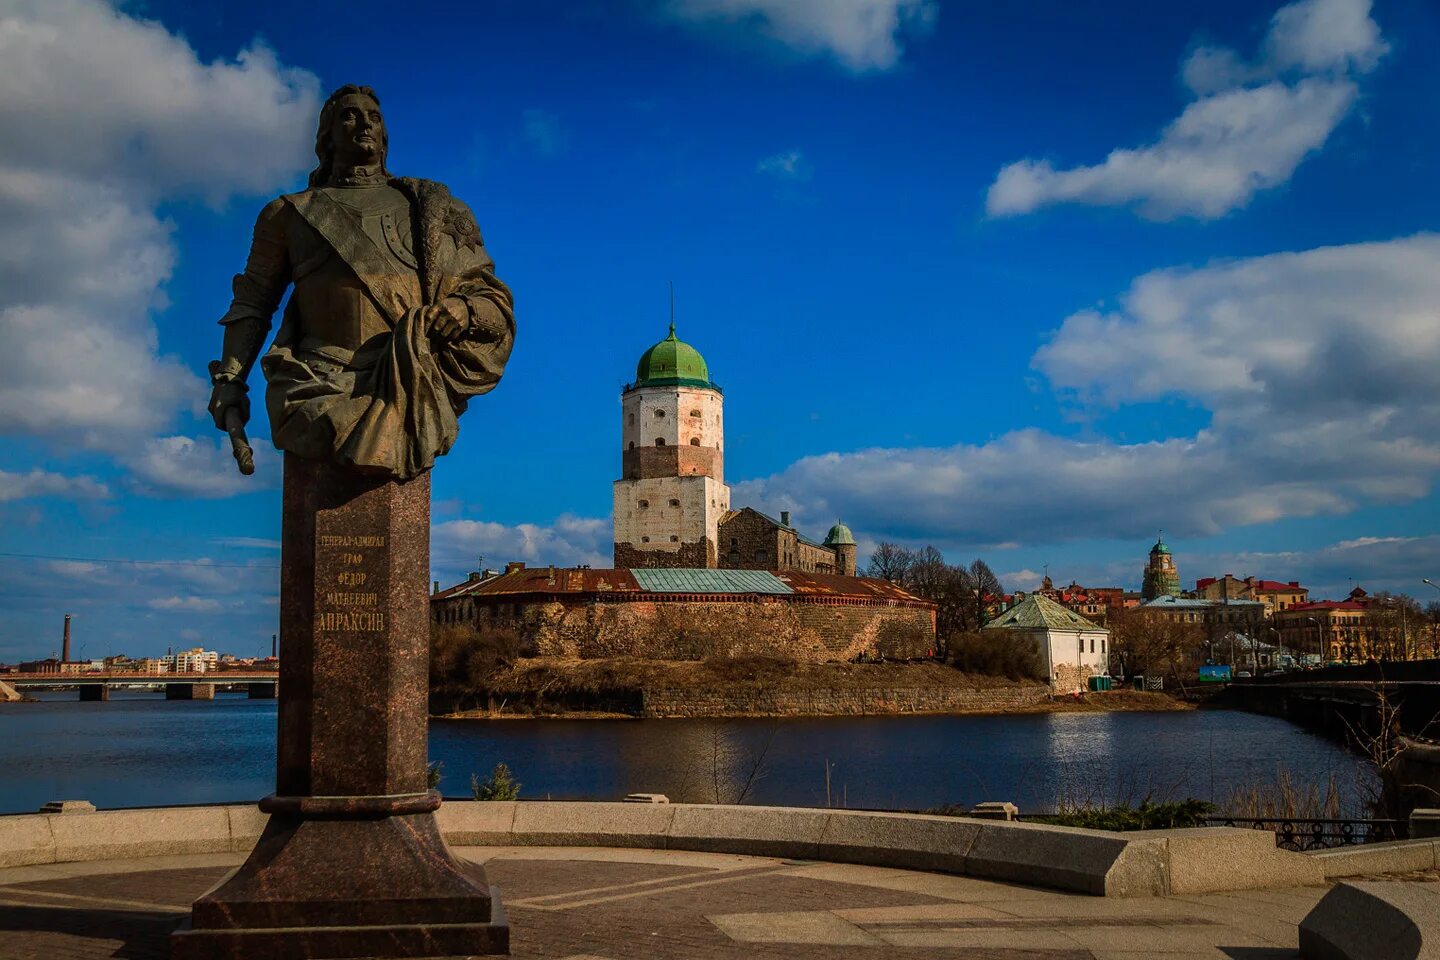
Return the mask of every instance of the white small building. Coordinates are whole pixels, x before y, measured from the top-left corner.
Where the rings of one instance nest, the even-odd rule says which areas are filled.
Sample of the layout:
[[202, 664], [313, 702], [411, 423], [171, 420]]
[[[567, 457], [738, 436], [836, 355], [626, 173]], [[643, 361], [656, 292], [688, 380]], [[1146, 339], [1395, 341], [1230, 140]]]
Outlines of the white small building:
[[986, 631], [1003, 631], [1017, 642], [1030, 642], [1036, 646], [1041, 668], [1055, 693], [1066, 694], [1087, 689], [1089, 677], [1108, 674], [1109, 631], [1045, 596], [1037, 593], [1031, 595], [987, 625]]

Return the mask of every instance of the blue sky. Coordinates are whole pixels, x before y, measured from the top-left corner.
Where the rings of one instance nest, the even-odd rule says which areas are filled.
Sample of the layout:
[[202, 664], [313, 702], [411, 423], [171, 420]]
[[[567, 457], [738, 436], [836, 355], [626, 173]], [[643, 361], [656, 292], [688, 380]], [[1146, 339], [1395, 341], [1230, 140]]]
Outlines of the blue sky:
[[435, 470], [434, 578], [453, 581], [476, 562], [608, 563], [610, 483], [619, 469], [619, 393], [641, 351], [665, 333], [669, 281], [675, 282], [679, 333], [702, 351], [726, 392], [727, 472], [736, 503], [790, 511], [813, 534], [842, 516], [863, 542], [935, 543], [957, 562], [984, 555], [1010, 587], [1031, 586], [1046, 563], [1057, 579], [1137, 587], [1145, 551], [1163, 526], [1185, 580], [1227, 572], [1300, 580], [1331, 596], [1355, 583], [1415, 593], [1440, 572], [1435, 475], [1440, 468], [1440, 252], [1439, 79], [1423, 53], [1440, 45], [1440, 12], [1426, 0], [1188, 0], [1078, 4], [1056, 0], [661, 0], [423, 4], [406, 19], [387, 4], [0, 2], [0, 400], [0, 660], [48, 654], [67, 610], [90, 655], [202, 643], [245, 654], [267, 648], [276, 619], [279, 460], [262, 452], [256, 477], [242, 481], [203, 413], [205, 363], [219, 354], [218, 326], [260, 205], [304, 183], [319, 100], [338, 83], [365, 82], [379, 90], [390, 129], [392, 171], [444, 181], [474, 209], [501, 276], [515, 289], [519, 340], [503, 383], [464, 417], [459, 445]]

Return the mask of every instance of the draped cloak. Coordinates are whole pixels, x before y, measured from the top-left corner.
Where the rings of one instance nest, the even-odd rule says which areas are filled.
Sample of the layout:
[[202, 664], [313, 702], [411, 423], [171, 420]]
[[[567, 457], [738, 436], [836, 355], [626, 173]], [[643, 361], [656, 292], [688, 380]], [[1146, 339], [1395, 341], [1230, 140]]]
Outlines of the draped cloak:
[[[499, 382], [512, 347], [515, 330], [510, 290], [498, 279], [471, 212], [439, 182], [397, 177], [389, 183], [407, 197], [413, 234], [400, 243], [378, 244], [362, 227], [360, 214], [315, 188], [282, 197], [268, 205], [259, 218], [246, 272], [235, 279], [235, 298], [222, 323], [255, 317], [268, 324], [287, 286], [296, 285], [273, 343], [261, 360], [272, 439], [277, 448], [308, 459], [327, 460], [367, 473], [405, 481], [427, 470], [450, 449], [458, 435], [458, 420], [470, 398], [488, 392]], [[300, 293], [306, 283], [325, 283], [337, 268], [336, 257], [347, 271], [346, 281], [359, 284], [390, 330], [361, 344], [316, 345], [313, 330], [324, 323], [307, 322]], [[453, 343], [430, 337], [423, 318], [424, 307], [452, 297], [465, 302], [470, 318], [469, 327]]]

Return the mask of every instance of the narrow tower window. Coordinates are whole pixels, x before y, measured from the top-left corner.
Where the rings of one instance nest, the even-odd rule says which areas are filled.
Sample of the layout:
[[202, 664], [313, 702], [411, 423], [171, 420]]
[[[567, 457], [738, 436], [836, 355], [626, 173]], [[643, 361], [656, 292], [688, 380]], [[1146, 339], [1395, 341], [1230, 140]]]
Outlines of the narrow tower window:
[[664, 409], [657, 409], [653, 412], [656, 419], [663, 419], [665, 415]]
[[700, 446], [700, 442], [699, 438], [692, 437], [689, 442], [691, 446]]
[[655, 443], [655, 447], [663, 447], [667, 444], [664, 438], [656, 438]]

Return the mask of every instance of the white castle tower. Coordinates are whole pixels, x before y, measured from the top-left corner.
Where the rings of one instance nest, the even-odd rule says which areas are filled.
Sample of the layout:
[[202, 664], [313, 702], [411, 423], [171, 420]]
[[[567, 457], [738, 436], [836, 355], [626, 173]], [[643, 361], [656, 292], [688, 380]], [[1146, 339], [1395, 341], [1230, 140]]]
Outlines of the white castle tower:
[[706, 363], [696, 349], [677, 339], [672, 321], [668, 337], [648, 349], [639, 360], [635, 381], [622, 391], [622, 478], [614, 482], [614, 563], [617, 568], [656, 567], [717, 567], [717, 525], [730, 506], [730, 490], [723, 480], [723, 394], [710, 379]]

